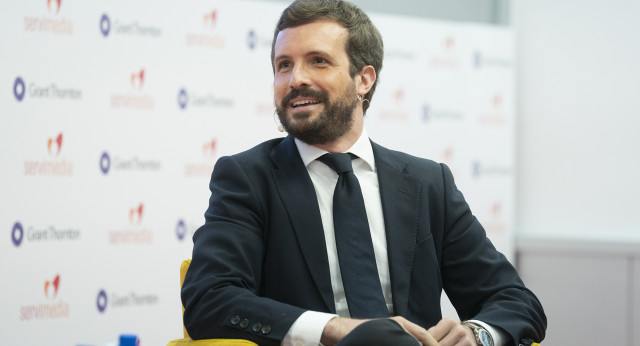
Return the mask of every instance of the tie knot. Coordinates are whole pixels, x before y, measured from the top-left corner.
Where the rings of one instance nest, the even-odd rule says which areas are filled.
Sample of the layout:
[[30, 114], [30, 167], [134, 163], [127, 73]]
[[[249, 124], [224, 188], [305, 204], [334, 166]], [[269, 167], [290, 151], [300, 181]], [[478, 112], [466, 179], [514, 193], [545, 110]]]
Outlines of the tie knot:
[[318, 160], [324, 163], [333, 169], [337, 174], [341, 174], [347, 172], [353, 172], [351, 160], [356, 157], [352, 154], [346, 153], [328, 153], [318, 158]]

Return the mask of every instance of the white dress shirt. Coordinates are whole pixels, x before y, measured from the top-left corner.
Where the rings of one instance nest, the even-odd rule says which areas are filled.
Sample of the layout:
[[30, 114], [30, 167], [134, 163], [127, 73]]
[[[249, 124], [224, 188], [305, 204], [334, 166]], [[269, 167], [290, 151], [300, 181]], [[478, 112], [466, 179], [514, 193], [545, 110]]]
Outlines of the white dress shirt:
[[[360, 184], [363, 195], [367, 217], [371, 234], [376, 262], [384, 297], [390, 314], [393, 315], [392, 296], [382, 204], [379, 189], [379, 184], [373, 151], [366, 130], [363, 129], [362, 136], [345, 152], [355, 154], [359, 158], [352, 160], [353, 170]], [[341, 276], [335, 240], [333, 220], [333, 195], [338, 178], [338, 174], [330, 167], [316, 159], [328, 152], [295, 139], [296, 145], [314, 186], [319, 207], [324, 231], [334, 301], [337, 316], [350, 317]], [[326, 323], [336, 315], [322, 312], [306, 311], [294, 323], [282, 341], [283, 346], [316, 346], [320, 344], [320, 339]], [[500, 341], [498, 333], [486, 323], [481, 323], [492, 335], [495, 341]], [[496, 346], [503, 344], [495, 342]]]

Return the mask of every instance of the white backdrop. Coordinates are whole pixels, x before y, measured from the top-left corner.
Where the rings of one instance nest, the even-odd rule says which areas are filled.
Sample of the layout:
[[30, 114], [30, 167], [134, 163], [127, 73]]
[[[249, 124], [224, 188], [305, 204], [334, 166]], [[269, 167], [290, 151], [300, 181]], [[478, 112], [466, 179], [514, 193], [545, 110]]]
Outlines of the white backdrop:
[[[120, 333], [138, 334], [142, 345], [161, 345], [181, 335], [178, 271], [180, 260], [191, 257], [191, 235], [202, 223], [209, 196], [208, 183], [213, 165], [220, 156], [235, 153], [280, 134], [273, 120], [272, 75], [269, 57], [273, 27], [284, 4], [242, 1], [138, 2], [119, 0], [98, 3], [73, 0], [37, 0], [11, 3], [0, 12], [0, 163], [0, 250], [2, 290], [0, 297], [0, 330], [6, 344], [37, 345], [99, 345], [116, 340]], [[514, 108], [513, 36], [507, 29], [370, 14], [385, 39], [386, 56], [380, 82], [365, 122], [371, 138], [382, 145], [449, 164], [463, 193], [498, 248], [511, 258], [514, 202]]]

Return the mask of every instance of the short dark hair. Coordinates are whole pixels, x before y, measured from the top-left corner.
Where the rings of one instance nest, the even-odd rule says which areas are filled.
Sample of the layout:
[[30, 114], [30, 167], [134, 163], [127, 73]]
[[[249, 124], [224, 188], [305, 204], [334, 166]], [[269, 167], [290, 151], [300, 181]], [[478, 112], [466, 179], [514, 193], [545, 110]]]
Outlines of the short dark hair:
[[324, 20], [333, 20], [348, 30], [348, 38], [345, 48], [350, 60], [350, 74], [353, 78], [364, 66], [371, 65], [376, 73], [376, 79], [368, 93], [363, 97], [369, 101], [362, 103], [363, 111], [366, 112], [377, 84], [382, 67], [384, 51], [382, 37], [367, 15], [359, 8], [349, 2], [340, 0], [296, 0], [284, 10], [276, 26], [272, 43], [271, 58], [274, 71], [275, 45], [279, 32], [285, 29]]

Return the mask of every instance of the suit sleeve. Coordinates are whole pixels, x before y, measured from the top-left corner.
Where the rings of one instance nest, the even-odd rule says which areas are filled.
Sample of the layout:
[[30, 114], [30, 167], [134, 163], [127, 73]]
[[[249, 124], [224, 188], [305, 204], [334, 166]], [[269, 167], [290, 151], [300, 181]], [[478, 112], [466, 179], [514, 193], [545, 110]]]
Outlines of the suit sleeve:
[[259, 296], [264, 250], [265, 207], [256, 195], [259, 183], [249, 177], [234, 157], [226, 157], [218, 160], [214, 169], [210, 185], [211, 195], [208, 209], [205, 214], [205, 224], [196, 231], [193, 239], [194, 245], [191, 265], [186, 276], [182, 291], [182, 300], [185, 308], [184, 319], [185, 327], [193, 339], [221, 338], [237, 338], [250, 340], [262, 345], [278, 345], [293, 323], [306, 310]]
[[445, 225], [442, 240], [441, 266], [443, 281], [443, 286], [462, 320], [475, 319], [488, 323], [501, 329], [510, 336], [507, 345], [517, 345], [523, 339], [531, 339], [540, 341], [544, 338], [547, 322], [542, 306], [534, 294], [526, 288], [513, 266], [493, 245], [487, 237], [484, 229], [473, 215], [461, 192], [457, 188], [447, 165], [441, 164], [444, 185]]

